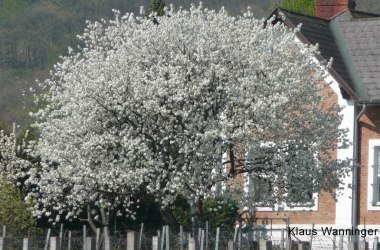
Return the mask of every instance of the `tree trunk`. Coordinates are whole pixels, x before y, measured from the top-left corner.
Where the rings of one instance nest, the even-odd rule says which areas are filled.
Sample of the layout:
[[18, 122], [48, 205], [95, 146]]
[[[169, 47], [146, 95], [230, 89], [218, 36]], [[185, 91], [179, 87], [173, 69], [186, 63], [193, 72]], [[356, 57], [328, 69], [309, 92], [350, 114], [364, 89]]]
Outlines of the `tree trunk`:
[[167, 208], [163, 209], [160, 209], [161, 214], [163, 219], [166, 224], [170, 226], [171, 229], [177, 233], [179, 233], [180, 229], [180, 225], [174, 216], [171, 210]]
[[105, 209], [104, 208], [100, 208], [101, 216], [102, 227], [108, 227], [109, 219], [109, 213], [106, 213]]
[[88, 223], [94, 233], [96, 233], [97, 229], [97, 228], [96, 223], [99, 224], [100, 224], [100, 227], [107, 227], [108, 229], [110, 218], [110, 213], [106, 213], [108, 212], [103, 208], [100, 209], [100, 215], [101, 213], [100, 220], [100, 221], [98, 220], [97, 219], [95, 224], [95, 221], [92, 214], [91, 213], [91, 206], [89, 205], [87, 205], [87, 219], [80, 219], [83, 221], [89, 222]]
[[96, 226], [92, 218], [91, 212], [91, 208], [90, 205], [87, 205], [87, 221], [89, 224], [94, 233], [96, 233]]
[[202, 223], [203, 207], [203, 202], [199, 200], [198, 202], [192, 205], [191, 206], [192, 221], [192, 225], [193, 233], [195, 233], [196, 229], [202, 227]]

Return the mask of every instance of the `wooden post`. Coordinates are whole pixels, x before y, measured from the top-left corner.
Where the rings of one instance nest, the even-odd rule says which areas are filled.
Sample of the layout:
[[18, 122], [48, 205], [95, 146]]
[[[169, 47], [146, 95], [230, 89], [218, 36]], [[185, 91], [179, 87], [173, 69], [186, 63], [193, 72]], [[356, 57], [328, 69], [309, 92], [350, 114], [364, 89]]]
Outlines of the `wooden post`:
[[113, 238], [108, 235], [105, 234], [104, 237], [104, 250], [112, 250], [113, 246]]
[[99, 250], [100, 248], [100, 228], [97, 228], [96, 231], [96, 239], [95, 243], [96, 247], [96, 250]]
[[166, 236], [165, 244], [166, 248], [164, 249], [169, 250], [170, 250], [170, 243], [169, 226], [167, 226], [169, 225], [165, 226], [166, 230], [165, 234]]
[[339, 250], [343, 250], [343, 235], [341, 235], [339, 239]]
[[216, 236], [215, 246], [215, 250], [219, 250], [219, 237], [220, 229], [221, 228], [217, 227]]
[[21, 249], [26, 250], [32, 250], [32, 243], [31, 239], [27, 238], [23, 238], [23, 248]]
[[45, 245], [44, 250], [48, 250], [49, 243], [51, 230], [49, 227], [47, 234], [45, 242]]
[[[110, 239], [110, 235], [109, 234], [108, 229], [107, 227], [103, 227], [103, 249], [106, 250], [110, 250], [108, 249], [112, 248], [112, 239]], [[100, 245], [102, 244], [98, 244]], [[98, 246], [100, 247], [102, 246]]]
[[85, 250], [97, 250], [96, 247], [96, 239], [93, 237], [86, 237], [85, 244], [86, 247]]
[[298, 250], [306, 250], [310, 249], [310, 243], [308, 242], [299, 242], [298, 245]]
[[196, 238], [191, 238], [193, 237], [189, 238], [188, 243], [188, 250], [198, 250], [200, 249], [199, 242]]
[[6, 246], [8, 246], [8, 242], [7, 237], [0, 237], [0, 250], [5, 250], [9, 247]]
[[336, 241], [336, 235], [333, 235], [333, 250], [336, 250], [336, 244], [337, 246]]
[[204, 250], [204, 232], [206, 231], [202, 230], [201, 230], [200, 245], [200, 250]]
[[373, 250], [380, 250], [379, 247], [379, 239], [377, 235], [374, 239], [373, 248]]
[[59, 237], [50, 237], [50, 250], [60, 250], [59, 245]]
[[63, 241], [62, 243], [63, 239], [63, 223], [61, 223], [60, 226], [59, 241], [59, 249], [62, 249], [62, 247]]
[[160, 250], [160, 244], [161, 246], [160, 241], [161, 240], [159, 236], [153, 236], [152, 239], [152, 250]]
[[71, 243], [72, 233], [73, 232], [69, 231], [68, 236], [68, 250], [71, 250]]
[[195, 250], [196, 249], [195, 242], [194, 238], [192, 237], [191, 236], [188, 240], [188, 250]]
[[[312, 234], [311, 233], [310, 239], [310, 250], [312, 248], [312, 244], [314, 235]], [[312, 228], [311, 232], [314, 232], [315, 225], [313, 222], [312, 227]], [[334, 248], [336, 245], [334, 240], [334, 242]], [[333, 249], [335, 250], [335, 248]]]
[[6, 250], [8, 247], [8, 240], [6, 236], [6, 225], [3, 225], [2, 236], [1, 238], [0, 236], [0, 250]]
[[237, 248], [237, 243], [234, 241], [229, 240], [228, 243], [228, 250], [236, 250]]
[[237, 236], [238, 228], [239, 227], [235, 226], [234, 237], [233, 238], [233, 242], [236, 242], [237, 240]]
[[348, 243], [348, 250], [355, 250], [354, 244], [355, 244], [351, 239]]
[[208, 250], [209, 244], [209, 223], [210, 222], [206, 221], [205, 237], [205, 249]]
[[293, 248], [293, 241], [291, 239], [287, 239], [289, 240], [286, 240], [286, 250], [292, 250]]
[[272, 241], [269, 241], [264, 239], [260, 239], [259, 242], [259, 249], [262, 250], [272, 250]]
[[138, 246], [141, 250], [142, 246], [142, 239], [143, 235], [144, 223], [141, 223], [140, 234], [139, 235]]
[[138, 248], [138, 233], [134, 231], [128, 231], [127, 234], [127, 250], [137, 250]]
[[164, 250], [165, 236], [165, 230], [166, 232], [165, 227], [164, 225], [162, 229], [161, 241], [160, 244], [161, 242], [160, 250]]
[[86, 250], [88, 249], [86, 245], [87, 243], [86, 227], [86, 225], [83, 225], [83, 249]]
[[184, 244], [183, 235], [183, 227], [184, 226], [180, 225], [180, 232], [179, 236], [180, 242], [180, 250], [183, 250], [183, 242]]
[[368, 250], [368, 242], [364, 241], [359, 241], [359, 248], [357, 249], [362, 250]]
[[281, 232], [281, 239], [280, 246], [280, 250], [285, 250], [285, 242], [284, 233], [284, 229], [282, 229]]

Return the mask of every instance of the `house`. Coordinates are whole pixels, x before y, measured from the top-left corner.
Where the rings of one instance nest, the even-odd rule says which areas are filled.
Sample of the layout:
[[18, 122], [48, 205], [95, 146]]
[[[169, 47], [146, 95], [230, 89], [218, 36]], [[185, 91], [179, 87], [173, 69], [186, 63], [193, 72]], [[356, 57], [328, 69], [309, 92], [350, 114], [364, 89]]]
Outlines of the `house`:
[[[309, 16], [277, 8], [273, 14], [286, 25], [293, 28], [303, 24], [297, 35], [299, 41], [308, 44], [319, 44], [320, 54], [316, 55], [316, 59], [321, 61], [328, 60], [332, 57], [334, 61], [325, 81], [331, 82], [331, 87], [334, 92], [333, 101], [344, 107], [342, 111], [344, 119], [340, 127], [349, 129], [349, 138], [352, 143], [350, 148], [337, 150], [334, 154], [341, 159], [349, 158], [353, 159], [353, 170], [350, 175], [345, 178], [342, 193], [335, 201], [329, 194], [320, 193], [312, 206], [302, 207], [283, 207], [274, 213], [271, 208], [257, 207], [256, 224], [261, 225], [267, 230], [267, 235], [275, 239], [283, 228], [291, 228], [296, 230], [286, 232], [301, 240], [309, 240], [313, 238], [313, 249], [317, 249], [318, 241], [323, 241], [326, 247], [335, 240], [336, 244], [341, 241], [345, 250], [349, 238], [350, 230], [361, 229], [357, 238], [368, 241], [371, 249], [375, 238], [380, 236], [380, 15], [355, 10], [355, 0], [316, 0], [316, 16]], [[325, 232], [326, 227], [341, 231]]]

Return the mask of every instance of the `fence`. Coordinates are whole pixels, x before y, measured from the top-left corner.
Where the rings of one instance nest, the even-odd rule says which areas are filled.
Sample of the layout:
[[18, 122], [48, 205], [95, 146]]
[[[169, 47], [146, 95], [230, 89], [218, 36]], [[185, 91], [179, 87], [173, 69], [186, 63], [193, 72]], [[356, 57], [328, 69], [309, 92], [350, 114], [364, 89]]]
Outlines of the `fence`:
[[[214, 230], [206, 223], [204, 227], [193, 231], [192, 233], [184, 232], [181, 226], [179, 234], [171, 232], [168, 226], [163, 226], [162, 230], [159, 230], [153, 234], [144, 231], [144, 225], [142, 224], [139, 231], [115, 232], [111, 236], [106, 228], [98, 228], [94, 234], [90, 235], [85, 225], [82, 232], [65, 230], [62, 224], [58, 234], [54, 236], [49, 228], [46, 235], [36, 235], [25, 238], [7, 236], [5, 226], [3, 226], [2, 237], [0, 237], [0, 250], [13, 250], [17, 249], [28, 250], [101, 250], [126, 250], [225, 250], [314, 250], [321, 249], [325, 250], [329, 249], [334, 250], [349, 250], [354, 249], [353, 244], [348, 238], [340, 237], [312, 237], [308, 240], [290, 239], [286, 234], [287, 229], [279, 229], [280, 239], [271, 234], [268, 238], [268, 234], [259, 228], [248, 231], [235, 226], [233, 233], [229, 232], [224, 232], [217, 228]], [[371, 245], [365, 241], [359, 241], [357, 250], [380, 250], [379, 240], [376, 236]]]

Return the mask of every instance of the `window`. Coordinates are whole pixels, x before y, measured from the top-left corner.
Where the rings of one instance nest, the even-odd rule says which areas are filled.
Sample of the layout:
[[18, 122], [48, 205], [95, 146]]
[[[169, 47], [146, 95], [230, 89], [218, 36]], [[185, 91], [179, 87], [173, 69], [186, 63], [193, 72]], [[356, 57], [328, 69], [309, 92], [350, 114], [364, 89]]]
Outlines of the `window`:
[[[367, 204], [368, 210], [376, 211], [380, 211], [380, 139], [369, 139], [368, 152], [368, 175]], [[365, 190], [360, 190], [361, 193]]]
[[273, 188], [271, 180], [267, 177], [262, 175], [251, 174], [249, 177], [249, 185], [248, 190], [249, 194], [252, 198], [252, 199], [256, 204], [261, 206], [266, 204], [271, 198], [272, 192], [272, 188]]
[[[254, 205], [258, 207], [274, 208], [277, 207], [287, 210], [302, 210], [300, 209], [314, 210], [318, 209], [317, 195], [314, 191], [314, 185], [313, 174], [318, 164], [318, 159], [310, 151], [308, 147], [298, 143], [287, 142], [284, 152], [278, 155], [278, 149], [275, 144], [268, 143], [258, 148], [246, 148], [246, 158], [245, 167], [255, 170], [248, 176], [248, 181], [246, 190], [249, 200], [253, 201]], [[260, 158], [255, 159], [255, 155], [263, 156], [270, 155], [276, 156], [271, 161], [271, 165], [260, 165]]]
[[372, 202], [373, 205], [380, 205], [380, 173], [379, 168], [380, 162], [379, 164], [380, 156], [380, 146], [375, 146], [373, 149], [373, 154], [374, 152], [373, 159], [373, 166], [372, 164], [373, 170], [373, 183], [372, 187], [373, 191]]

